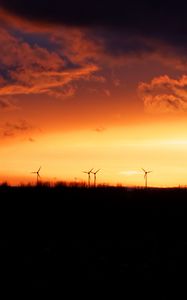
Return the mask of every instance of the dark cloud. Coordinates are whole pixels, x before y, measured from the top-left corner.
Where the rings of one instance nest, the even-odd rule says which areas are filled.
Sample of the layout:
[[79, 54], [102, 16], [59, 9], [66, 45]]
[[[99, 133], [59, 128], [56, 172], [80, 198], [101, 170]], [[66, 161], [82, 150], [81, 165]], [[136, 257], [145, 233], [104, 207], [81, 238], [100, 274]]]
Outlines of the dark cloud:
[[109, 30], [106, 28], [99, 29], [101, 30], [93, 29], [90, 32], [90, 39], [91, 39], [96, 43], [100, 43], [105, 51], [105, 55], [109, 55], [118, 57], [124, 55], [124, 53], [129, 56], [132, 56], [137, 55], [138, 52], [141, 55], [153, 53], [155, 51], [155, 47], [154, 43], [149, 41], [145, 38], [141, 36], [135, 35], [137, 34], [132, 35], [126, 32], [121, 31], [117, 31], [117, 30], [113, 28]]
[[[104, 0], [71, 0], [67, 1], [53, 0], [34, 0], [30, 1], [22, 0], [0, 0], [0, 7], [17, 16], [34, 22], [56, 24], [72, 26], [78, 26], [95, 29], [102, 35], [102, 30], [107, 29], [110, 38], [106, 38], [106, 30], [103, 34], [107, 43], [108, 48], [112, 53], [116, 51], [118, 53], [124, 49], [130, 52], [137, 50], [152, 52], [151, 46], [143, 43], [140, 38], [148, 38], [160, 40], [175, 46], [181, 47], [183, 52], [184, 45], [186, 51], [187, 41], [187, 20], [186, 15], [187, 5], [187, 1], [152, 0], [133, 0], [129, 1], [121, 0], [112, 1]], [[119, 35], [110, 34], [111, 31], [115, 31]], [[139, 37], [138, 41], [132, 39]], [[120, 35], [121, 31], [126, 36]], [[121, 45], [119, 48], [115, 45]]]
[[126, 1], [122, 0], [111, 1], [105, 0], [94, 0], [90, 1], [86, 0], [71, 0], [67, 1], [53, 0], [34, 0], [30, 1], [22, 0], [0, 0], [0, 5], [12, 13], [30, 20], [58, 24], [89, 26], [119, 26], [124, 28], [133, 32], [143, 32], [147, 34], [162, 35], [166, 34], [175, 35], [178, 31], [182, 34], [186, 33], [187, 29], [186, 11], [187, 7], [186, 1], [170, 1], [152, 0], [154, 1], [144, 0], [141, 1], [137, 0]]

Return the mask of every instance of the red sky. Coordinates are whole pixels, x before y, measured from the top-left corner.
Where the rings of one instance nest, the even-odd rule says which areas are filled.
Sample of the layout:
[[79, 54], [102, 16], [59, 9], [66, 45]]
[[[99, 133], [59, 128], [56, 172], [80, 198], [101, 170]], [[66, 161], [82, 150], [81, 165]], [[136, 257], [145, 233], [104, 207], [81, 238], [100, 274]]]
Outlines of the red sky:
[[39, 22], [29, 22], [1, 11], [0, 18], [1, 25], [0, 30], [0, 112], [1, 116], [0, 123], [0, 181], [6, 180], [12, 184], [23, 182], [34, 182], [35, 178], [31, 172], [42, 166], [41, 172], [42, 180], [72, 180], [87, 181], [87, 176], [82, 172], [92, 168], [101, 170], [98, 176], [98, 182], [103, 183], [131, 185], [144, 185], [144, 180], [141, 168], [153, 170], [148, 179], [148, 184], [155, 186], [171, 186], [186, 185], [187, 179], [187, 138], [186, 127], [187, 89], [186, 58], [182, 51], [167, 42], [155, 37], [132, 36], [116, 32], [109, 28], [69, 27], [59, 24], [43, 24]]

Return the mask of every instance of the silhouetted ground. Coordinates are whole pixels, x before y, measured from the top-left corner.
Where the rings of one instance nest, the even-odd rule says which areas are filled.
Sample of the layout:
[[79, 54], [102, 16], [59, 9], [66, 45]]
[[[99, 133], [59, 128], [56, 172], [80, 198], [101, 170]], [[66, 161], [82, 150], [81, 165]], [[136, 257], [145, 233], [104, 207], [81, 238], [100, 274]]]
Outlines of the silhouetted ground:
[[58, 187], [54, 188], [42, 187], [30, 187], [12, 188], [4, 186], [0, 188], [0, 269], [3, 276], [3, 282], [10, 285], [23, 286], [30, 288], [48, 288], [65, 287], [68, 283], [73, 287], [77, 284], [85, 283], [112, 282], [117, 281], [123, 283], [125, 289], [129, 284], [140, 284], [145, 287], [151, 284], [158, 286], [166, 285], [168, 281], [171, 288], [176, 282], [182, 285], [186, 280], [187, 260], [187, 189], [170, 189], [166, 190], [154, 189], [140, 189], [128, 190], [124, 188], [99, 188], [95, 189]]

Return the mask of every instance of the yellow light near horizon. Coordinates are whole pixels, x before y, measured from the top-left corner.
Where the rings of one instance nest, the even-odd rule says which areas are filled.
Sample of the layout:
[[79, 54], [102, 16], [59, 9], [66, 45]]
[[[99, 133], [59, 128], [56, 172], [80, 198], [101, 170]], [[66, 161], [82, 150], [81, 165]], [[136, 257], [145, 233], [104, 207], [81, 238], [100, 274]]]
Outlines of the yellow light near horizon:
[[98, 183], [122, 184], [130, 186], [134, 185], [143, 186], [144, 182], [142, 167], [153, 171], [148, 177], [148, 184], [152, 186], [171, 186], [186, 185], [187, 181], [187, 139], [181, 139], [146, 138], [138, 140], [131, 135], [126, 131], [124, 136], [124, 128], [109, 129], [103, 133], [99, 133], [87, 131], [80, 131], [68, 133], [59, 133], [42, 136], [38, 139], [36, 143], [22, 142], [2, 146], [0, 150], [0, 162], [1, 166], [0, 179], [1, 180], [6, 178], [12, 182], [17, 180], [34, 182], [35, 178], [31, 172], [42, 166], [41, 173], [42, 180], [62, 180], [71, 181], [75, 179], [79, 181], [87, 181], [87, 176], [83, 172], [92, 168], [101, 170], [98, 176]]

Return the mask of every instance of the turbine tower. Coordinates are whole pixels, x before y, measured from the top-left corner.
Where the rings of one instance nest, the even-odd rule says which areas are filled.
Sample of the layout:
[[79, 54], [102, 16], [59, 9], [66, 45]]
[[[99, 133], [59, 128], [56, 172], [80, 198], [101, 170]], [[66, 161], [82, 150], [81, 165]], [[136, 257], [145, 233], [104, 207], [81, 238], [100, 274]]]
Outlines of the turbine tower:
[[33, 172], [30, 173], [36, 174], [36, 183], [38, 186], [39, 181], [39, 177], [40, 179], [41, 177], [39, 173], [41, 169], [41, 165], [40, 167], [37, 171]]
[[147, 174], [151, 173], [153, 171], [146, 171], [146, 170], [142, 168], [142, 169], [144, 173], [145, 184], [145, 188], [147, 188]]
[[94, 187], [96, 187], [96, 177], [97, 173], [101, 170], [99, 168], [96, 172], [92, 172], [90, 173], [94, 174]]
[[88, 174], [88, 187], [90, 187], [90, 178], [91, 180], [90, 176], [91, 172], [92, 172], [93, 168], [91, 170], [87, 172], [85, 171], [82, 172]]

